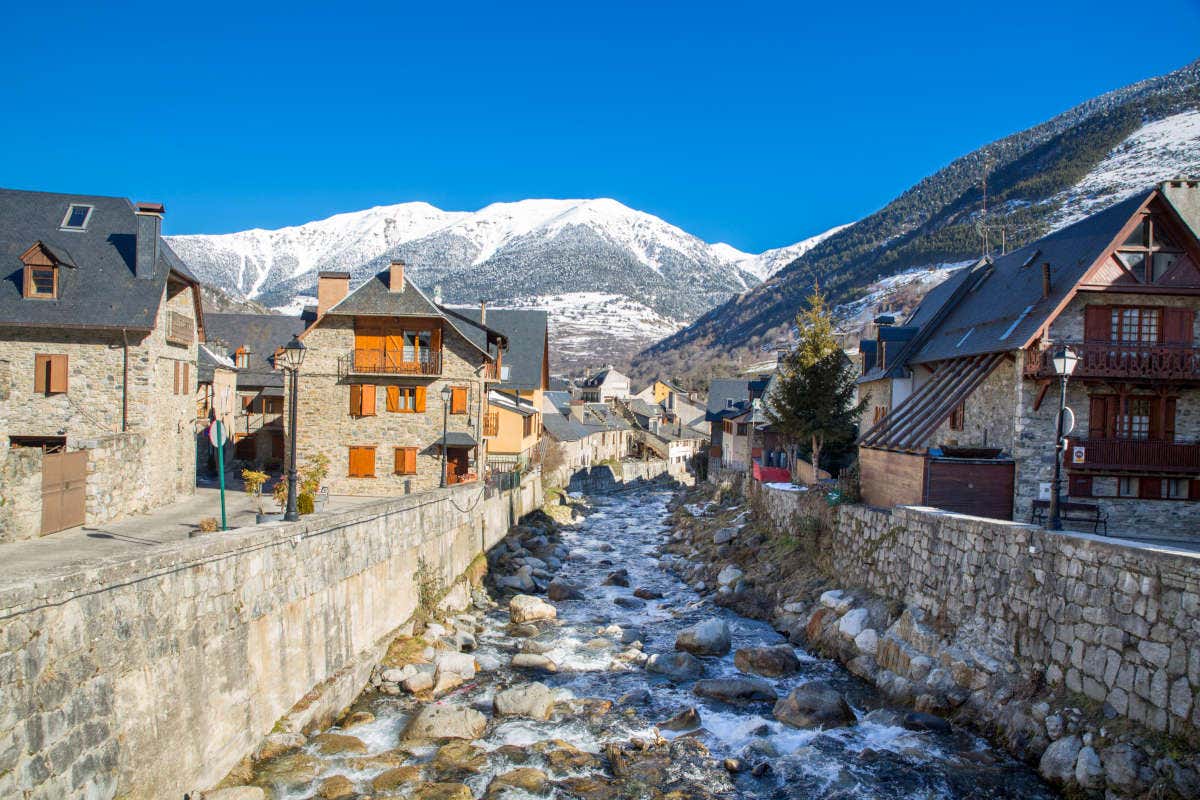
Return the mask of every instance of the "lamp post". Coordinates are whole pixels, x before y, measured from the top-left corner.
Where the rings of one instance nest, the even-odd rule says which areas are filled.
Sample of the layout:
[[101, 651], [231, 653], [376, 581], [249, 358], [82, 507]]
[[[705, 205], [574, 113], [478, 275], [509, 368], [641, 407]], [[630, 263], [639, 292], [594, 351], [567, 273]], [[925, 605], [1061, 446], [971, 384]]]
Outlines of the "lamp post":
[[289, 422], [290, 438], [287, 498], [284, 521], [296, 521], [300, 518], [297, 509], [297, 476], [296, 455], [298, 439], [297, 434], [298, 373], [303, 362], [306, 351], [305, 345], [298, 339], [298, 335], [294, 334], [292, 340], [285, 345], [279, 358], [284, 371], [290, 374], [291, 381], [290, 392]]
[[449, 385], [444, 385], [440, 393], [443, 403], [443, 438], [441, 444], [441, 477], [440, 486], [444, 489], [447, 485], [447, 449], [448, 421], [448, 410], [452, 395], [452, 391]]
[[1062, 530], [1060, 510], [1061, 498], [1061, 470], [1064, 447], [1063, 441], [1068, 379], [1078, 364], [1078, 357], [1072, 349], [1064, 345], [1053, 354], [1052, 361], [1055, 373], [1060, 377], [1060, 401], [1056, 425], [1055, 458], [1049, 513], [1049, 530]]

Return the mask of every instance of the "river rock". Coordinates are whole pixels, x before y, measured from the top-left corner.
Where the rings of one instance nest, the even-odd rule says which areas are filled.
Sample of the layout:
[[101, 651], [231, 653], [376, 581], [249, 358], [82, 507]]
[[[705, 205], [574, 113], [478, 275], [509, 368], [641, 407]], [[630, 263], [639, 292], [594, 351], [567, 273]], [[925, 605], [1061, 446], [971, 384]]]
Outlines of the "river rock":
[[737, 537], [740, 529], [733, 527], [726, 527], [717, 530], [712, 536], [712, 540], [715, 545], [727, 544]]
[[628, 588], [630, 585], [628, 570], [623, 568], [612, 572], [607, 576], [603, 584], [616, 586], [624, 588]]
[[839, 634], [846, 639], [853, 640], [865, 629], [868, 619], [868, 611], [864, 608], [858, 608], [847, 612], [840, 618], [837, 625]]
[[318, 752], [324, 755], [353, 754], [365, 754], [367, 750], [366, 745], [357, 737], [343, 734], [329, 733], [324, 733], [313, 737], [312, 742]]
[[702, 662], [694, 656], [686, 652], [674, 652], [676, 653], [650, 655], [644, 668], [649, 672], [664, 675], [673, 682], [685, 682], [702, 678], [704, 669]]
[[475, 677], [476, 671], [476, 663], [474, 657], [468, 654], [449, 651], [439, 652], [434, 661], [438, 674], [447, 672], [457, 674], [464, 680], [469, 680]]
[[732, 586], [738, 582], [744, 575], [743, 571], [733, 565], [726, 565], [719, 573], [717, 577], [718, 585], [723, 587]]
[[495, 713], [499, 716], [518, 716], [544, 720], [549, 719], [558, 693], [539, 682], [534, 682], [509, 688], [497, 693], [493, 701]]
[[407, 741], [449, 738], [476, 739], [482, 736], [486, 727], [487, 721], [483, 714], [469, 707], [455, 704], [426, 704], [417, 713], [408, 724], [402, 734], [402, 739]]
[[868, 628], [861, 631], [854, 639], [855, 646], [861, 653], [871, 656], [876, 656], [878, 652], [878, 635], [876, 631]]
[[905, 729], [920, 731], [929, 731], [939, 733], [949, 733], [952, 729], [951, 724], [939, 716], [916, 711], [911, 711], [904, 714], [900, 719], [900, 723]]
[[644, 587], [640, 587], [633, 592], [634, 597], [646, 600], [662, 599], [664, 597], [663, 593], [659, 592]]
[[547, 657], [543, 655], [535, 653], [519, 653], [514, 655], [510, 663], [513, 668], [518, 669], [538, 670], [553, 673], [558, 671], [558, 667], [556, 663]]
[[535, 589], [535, 584], [532, 578], [531, 574], [519, 573], [515, 575], [501, 576], [496, 580], [496, 584], [502, 588], [509, 588], [521, 591], [529, 591]]
[[465, 773], [479, 773], [487, 766], [487, 757], [482, 749], [462, 740], [458, 740], [446, 744], [438, 749], [431, 763], [438, 775], [442, 777], [459, 777]]
[[695, 625], [680, 632], [677, 636], [675, 644], [676, 649], [698, 655], [723, 655], [729, 652], [731, 647], [731, 636], [728, 626], [724, 620], [714, 618]]
[[759, 678], [736, 677], [730, 678], [707, 679], [698, 681], [693, 685], [693, 691], [696, 695], [733, 704], [742, 704], [752, 702], [773, 702], [777, 700], [777, 694], [768, 682]]
[[417, 783], [421, 780], [422, 768], [418, 765], [405, 765], [388, 769], [373, 778], [371, 782], [372, 789], [378, 793], [390, 792]]
[[547, 596], [549, 600], [557, 602], [559, 601], [584, 599], [584, 595], [577, 585], [560, 579], [557, 579], [550, 582], [547, 588]]
[[253, 786], [239, 786], [213, 790], [203, 793], [202, 800], [266, 800], [266, 794], [262, 788]]
[[620, 696], [617, 701], [617, 705], [621, 706], [640, 705], [645, 705], [649, 703], [651, 699], [650, 691], [644, 689], [635, 689]]
[[738, 650], [734, 657], [734, 664], [740, 671], [770, 677], [779, 677], [792, 674], [799, 670], [800, 662], [791, 646], [783, 644], [780, 645], [743, 648]]
[[1095, 749], [1090, 746], [1083, 746], [1080, 751], [1075, 764], [1074, 775], [1076, 781], [1082, 788], [1094, 790], [1103, 788], [1105, 783], [1105, 772], [1098, 754]]
[[1077, 735], [1069, 735], [1059, 739], [1050, 744], [1044, 752], [1039, 763], [1039, 772], [1045, 779], [1058, 786], [1063, 786], [1074, 780], [1076, 762], [1082, 746], [1082, 740]]
[[275, 732], [267, 735], [262, 743], [254, 754], [254, 761], [266, 761], [296, 750], [304, 746], [307, 740], [303, 734], [290, 732]]
[[812, 681], [795, 688], [775, 704], [773, 711], [776, 720], [792, 727], [825, 729], [854, 724], [855, 718], [852, 711], [840, 693], [825, 681]]
[[1137, 796], [1144, 792], [1148, 786], [1154, 779], [1154, 773], [1149, 767], [1147, 757], [1138, 747], [1125, 743], [1119, 743], [1106, 748], [1100, 754], [1108, 787], [1122, 795]]
[[426, 783], [417, 788], [413, 795], [413, 800], [474, 800], [469, 787], [461, 783]]
[[530, 767], [521, 767], [496, 776], [489, 785], [484, 800], [498, 800], [506, 795], [510, 789], [529, 794], [541, 794], [547, 786], [547, 776], [542, 770]]
[[558, 615], [554, 606], [536, 597], [528, 595], [517, 595], [510, 599], [509, 606], [510, 617], [513, 623], [522, 623], [554, 618]]
[[701, 719], [699, 712], [695, 707], [690, 707], [663, 722], [659, 723], [659, 728], [672, 731], [680, 731], [693, 730], [700, 727]]
[[318, 786], [314, 798], [318, 800], [349, 800], [358, 796], [353, 783], [349, 778], [343, 775], [334, 775], [323, 780]]
[[260, 767], [255, 773], [254, 783], [271, 788], [279, 787], [285, 790], [297, 791], [308, 786], [322, 771], [322, 761], [307, 752], [294, 752], [271, 760]]

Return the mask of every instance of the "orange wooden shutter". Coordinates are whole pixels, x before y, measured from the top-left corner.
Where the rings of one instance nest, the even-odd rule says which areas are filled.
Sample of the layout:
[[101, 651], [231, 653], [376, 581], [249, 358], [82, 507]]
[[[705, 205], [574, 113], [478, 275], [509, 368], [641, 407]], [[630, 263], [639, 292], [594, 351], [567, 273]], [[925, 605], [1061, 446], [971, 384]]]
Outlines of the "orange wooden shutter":
[[374, 477], [375, 471], [375, 452], [373, 447], [349, 447], [349, 477]]
[[179, 394], [180, 376], [180, 369], [179, 371], [180, 362], [174, 360], [173, 365], [173, 394]]
[[184, 361], [183, 366], [183, 385], [182, 390], [184, 394], [190, 393], [190, 363]]
[[451, 396], [451, 403], [450, 414], [465, 414], [467, 411], [467, 391], [465, 387], [452, 387]]
[[67, 393], [68, 389], [68, 356], [64, 354], [50, 356], [50, 393]]
[[47, 393], [49, 385], [49, 377], [51, 360], [51, 356], [38, 354], [35, 357], [35, 369], [34, 392], [43, 394]]
[[394, 474], [404, 474], [405, 460], [405, 453], [403, 448], [395, 448], [394, 453]]
[[426, 386], [415, 386], [414, 405], [413, 410], [417, 413], [424, 413], [426, 409]]
[[376, 413], [376, 386], [373, 384], [364, 384], [362, 387], [362, 416], [374, 416]]
[[362, 416], [362, 385], [353, 383], [350, 387], [349, 406], [349, 414], [352, 416]]
[[406, 467], [408, 474], [416, 474], [417, 470], [416, 465], [417, 451], [417, 447], [405, 448], [406, 456]]
[[398, 386], [392, 385], [386, 386], [386, 411], [394, 413], [400, 411], [400, 390]]

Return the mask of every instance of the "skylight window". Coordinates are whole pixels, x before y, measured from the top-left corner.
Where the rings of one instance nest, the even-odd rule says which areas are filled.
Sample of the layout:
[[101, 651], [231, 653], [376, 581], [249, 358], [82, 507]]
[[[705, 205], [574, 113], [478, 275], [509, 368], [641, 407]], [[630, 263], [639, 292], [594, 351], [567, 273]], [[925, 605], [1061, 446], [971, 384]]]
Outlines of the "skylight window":
[[68, 208], [60, 227], [67, 230], [84, 230], [90, 217], [93, 207], [88, 205], [75, 204], [71, 204]]

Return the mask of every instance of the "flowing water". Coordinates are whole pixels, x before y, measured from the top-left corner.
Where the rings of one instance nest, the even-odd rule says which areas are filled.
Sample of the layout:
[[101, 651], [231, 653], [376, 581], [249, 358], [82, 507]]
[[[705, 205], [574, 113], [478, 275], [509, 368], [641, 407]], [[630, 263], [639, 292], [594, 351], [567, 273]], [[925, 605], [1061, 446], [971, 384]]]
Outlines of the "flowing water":
[[[636, 637], [648, 653], [671, 653], [679, 630], [715, 616], [726, 620], [732, 632], [733, 648], [785, 642], [768, 624], [738, 616], [701, 598], [660, 563], [659, 547], [666, 541], [669, 491], [649, 488], [593, 500], [592, 510], [578, 526], [561, 532], [569, 554], [557, 576], [581, 586], [586, 599], [556, 602], [559, 622], [535, 638], [559, 667], [558, 673], [533, 675], [512, 670], [506, 665], [525, 640], [510, 635], [507, 611], [502, 607], [488, 612], [478, 635], [477, 661], [494, 666], [444, 700], [489, 710], [495, 690], [536, 679], [577, 698], [643, 697], [633, 710], [594, 718], [557, 715], [549, 722], [513, 718], [491, 719], [484, 737], [474, 743], [490, 753], [486, 767], [463, 780], [481, 798], [491, 777], [519, 765], [510, 758], [515, 746], [526, 749], [544, 740], [561, 739], [591, 753], [602, 753], [604, 742], [653, 737], [654, 725], [691, 706], [699, 710], [702, 732], [696, 734], [718, 759], [739, 758], [748, 766], [766, 763], [771, 768], [732, 774], [733, 797], [760, 798], [1056, 798], [1033, 772], [967, 731], [936, 732], [907, 730], [898, 723], [904, 709], [886, 707], [874, 690], [832, 662], [796, 649], [802, 667], [796, 675], [770, 680], [780, 698], [797, 685], [818, 678], [829, 682], [845, 695], [859, 721], [854, 725], [827, 731], [793, 729], [774, 720], [770, 702], [736, 706], [695, 697], [689, 684], [676, 685], [633, 664], [614, 658]], [[355, 706], [374, 713], [376, 720], [348, 731], [363, 740], [371, 754], [395, 749], [399, 734], [419, 703], [411, 698], [367, 693]], [[345, 774], [368, 796], [370, 778], [381, 770], [348, 768], [346, 758], [322, 756], [322, 776]], [[737, 676], [731, 655], [704, 659], [706, 678]], [[619, 567], [628, 569], [630, 589], [605, 584], [606, 576]], [[317, 782], [277, 795], [288, 800], [311, 797]], [[663, 594], [662, 599], [640, 601], [631, 594], [640, 586]], [[538, 795], [511, 793], [505, 797], [570, 797], [563, 790], [551, 788]], [[436, 747], [412, 749], [411, 763], [428, 761]]]

